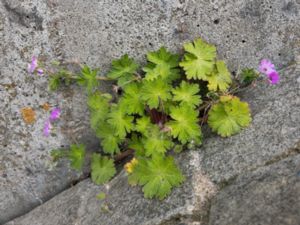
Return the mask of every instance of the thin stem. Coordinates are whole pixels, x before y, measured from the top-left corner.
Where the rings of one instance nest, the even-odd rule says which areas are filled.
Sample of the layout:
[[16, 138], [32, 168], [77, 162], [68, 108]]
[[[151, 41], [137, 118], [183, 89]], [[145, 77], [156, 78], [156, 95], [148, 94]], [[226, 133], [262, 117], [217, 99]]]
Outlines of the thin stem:
[[114, 157], [114, 161], [116, 162], [120, 162], [121, 161], [125, 158], [133, 154], [134, 152], [134, 150], [133, 149], [129, 149], [127, 150], [126, 150], [120, 153]]

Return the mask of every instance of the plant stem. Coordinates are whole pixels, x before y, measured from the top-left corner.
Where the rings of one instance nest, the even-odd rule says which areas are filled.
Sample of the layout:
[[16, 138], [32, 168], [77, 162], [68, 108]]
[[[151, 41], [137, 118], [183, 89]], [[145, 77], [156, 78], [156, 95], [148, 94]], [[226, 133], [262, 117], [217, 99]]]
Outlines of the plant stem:
[[114, 160], [116, 163], [121, 161], [127, 157], [133, 154], [134, 152], [134, 150], [133, 149], [130, 149], [126, 150], [120, 153], [114, 157]]

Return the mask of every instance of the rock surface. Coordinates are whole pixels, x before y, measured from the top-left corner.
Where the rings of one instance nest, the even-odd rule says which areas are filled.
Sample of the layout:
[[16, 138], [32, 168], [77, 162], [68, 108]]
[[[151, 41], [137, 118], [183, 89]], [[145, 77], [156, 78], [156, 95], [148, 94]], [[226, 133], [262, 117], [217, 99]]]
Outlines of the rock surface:
[[[98, 202], [95, 196], [102, 191], [106, 192], [105, 187], [97, 187], [86, 180], [57, 196], [24, 216], [12, 221], [6, 225], [53, 224], [78, 224], [83, 225], [104, 224], [116, 224], [121, 220], [123, 225], [142, 224], [268, 224], [268, 220], [275, 224], [293, 224], [299, 217], [297, 209], [299, 203], [294, 199], [299, 193], [299, 182], [300, 138], [300, 83], [296, 81], [300, 74], [300, 67], [298, 65], [282, 71], [282, 79], [280, 85], [275, 87], [268, 84], [261, 84], [255, 90], [246, 92], [244, 97], [248, 98], [253, 110], [253, 121], [251, 126], [233, 137], [222, 139], [211, 134], [199, 150], [183, 152], [177, 160], [188, 179], [183, 186], [177, 189], [163, 202], [143, 199], [140, 188], [130, 188], [123, 173], [114, 178], [108, 185], [107, 200]], [[110, 208], [108, 212], [98, 211], [106, 205]], [[279, 221], [272, 218], [274, 212], [278, 215]], [[256, 210], [247, 212], [248, 208], [256, 206]], [[217, 198], [211, 200], [218, 190]], [[265, 194], [269, 190], [271, 194]], [[280, 214], [281, 209], [285, 210]]]
[[[257, 169], [256, 171], [244, 174], [236, 179], [231, 185], [223, 189], [215, 198], [212, 202], [212, 206], [210, 212], [210, 225], [220, 225], [237, 224], [242, 225], [255, 224], [294, 225], [299, 224], [300, 218], [299, 210], [300, 206], [300, 155], [298, 154], [297, 156], [288, 158], [275, 164], [265, 167]], [[300, 144], [298, 147], [298, 153], [300, 153]]]
[[[5, 57], [0, 59], [0, 96], [1, 100], [0, 125], [0, 224], [23, 214], [67, 188], [80, 176], [67, 169], [66, 164], [62, 164], [52, 171], [48, 169], [49, 151], [62, 145], [66, 146], [75, 140], [81, 140], [93, 146], [98, 143], [89, 129], [87, 111], [84, 106], [85, 96], [76, 88], [56, 93], [45, 91], [47, 84], [46, 78], [29, 76], [26, 71], [27, 65], [32, 55], [45, 55], [48, 59], [57, 58], [67, 60], [76, 59], [94, 66], [100, 66], [105, 72], [113, 58], [128, 53], [142, 62], [144, 53], [164, 45], [177, 52], [181, 50], [182, 43], [200, 36], [208, 41], [217, 45], [220, 57], [227, 61], [232, 71], [245, 66], [256, 66], [260, 58], [270, 58], [281, 68], [293, 63], [300, 50], [300, 26], [295, 26], [300, 17], [299, 0], [251, 1], [200, 1], [186, 0], [153, 1], [43, 0], [1, 0], [0, 5], [0, 51]], [[25, 224], [35, 220], [37, 224], [46, 224], [53, 219], [58, 224], [92, 224], [98, 221], [118, 221], [127, 215], [129, 224], [143, 224], [151, 217], [150, 224], [158, 224], [164, 221], [168, 224], [179, 224], [178, 220], [207, 222], [207, 203], [215, 191], [217, 185], [221, 188], [231, 183], [238, 176], [276, 162], [295, 153], [295, 147], [300, 138], [299, 85], [299, 69], [292, 67], [285, 74], [279, 86], [272, 87], [265, 84], [259, 88], [245, 94], [244, 99], [250, 101], [254, 118], [251, 127], [240, 134], [228, 139], [222, 139], [211, 135], [205, 142], [199, 153], [185, 153], [183, 163], [195, 169], [184, 169], [190, 179], [182, 188], [176, 189], [166, 203], [155, 203], [143, 199], [139, 189], [129, 189], [122, 174], [112, 180], [110, 192], [118, 214], [98, 214], [100, 203], [93, 198], [102, 189], [85, 181], [56, 197], [25, 216], [15, 220], [14, 224]], [[57, 133], [49, 138], [42, 137], [41, 132], [47, 113], [39, 107], [46, 102], [53, 106], [57, 105], [63, 108], [63, 116], [59, 123]], [[37, 121], [30, 125], [25, 124], [21, 116], [20, 109], [31, 106], [36, 112]], [[200, 207], [195, 199], [197, 182], [204, 183], [204, 189], [209, 192], [200, 197]], [[49, 207], [59, 208], [49, 217], [42, 213]], [[193, 180], [197, 170], [203, 178]], [[144, 214], [134, 215], [147, 209], [148, 216]], [[123, 196], [129, 196], [122, 202]], [[63, 210], [64, 206], [70, 210]]]

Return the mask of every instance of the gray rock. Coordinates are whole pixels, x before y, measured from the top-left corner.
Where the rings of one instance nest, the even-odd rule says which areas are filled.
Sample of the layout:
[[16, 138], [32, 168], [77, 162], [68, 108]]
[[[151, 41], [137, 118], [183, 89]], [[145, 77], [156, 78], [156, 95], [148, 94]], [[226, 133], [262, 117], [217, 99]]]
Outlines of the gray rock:
[[[239, 177], [229, 186], [225, 188], [214, 198], [210, 212], [210, 225], [223, 225], [234, 224], [245, 225], [251, 224], [262, 225], [266, 224], [283, 225], [294, 225], [299, 224], [300, 218], [299, 207], [300, 209], [300, 154], [294, 157], [290, 157], [285, 160], [267, 167], [261, 168], [253, 172], [247, 173]], [[300, 147], [299, 145], [298, 153], [300, 153]]]
[[[95, 139], [89, 128], [87, 108], [85, 106], [85, 97], [82, 90], [74, 90], [68, 89], [63, 92], [51, 93], [47, 90], [47, 76], [39, 77], [27, 73], [27, 65], [30, 61], [32, 55], [48, 55], [50, 61], [52, 55], [47, 28], [48, 10], [45, 2], [37, 1], [5, 1], [0, 2], [0, 49], [1, 53], [0, 66], [0, 172], [0, 224], [25, 213], [36, 206], [41, 204], [58, 193], [69, 187], [72, 182], [78, 180], [80, 175], [70, 170], [64, 163], [51, 170], [50, 163], [50, 150], [55, 148], [66, 147], [72, 142], [83, 139], [91, 145], [95, 145]], [[50, 114], [40, 107], [47, 102], [52, 106], [59, 106], [63, 109], [62, 117], [56, 125], [57, 131], [50, 137], [44, 137], [42, 133], [45, 120]], [[27, 125], [22, 119], [21, 108], [32, 107], [36, 114], [36, 122]], [[84, 138], [86, 134], [90, 139]]]
[[[99, 187], [86, 180], [58, 195], [44, 204], [27, 214], [6, 224], [9, 225], [36, 225], [40, 224], [47, 225], [69, 225], [73, 224], [88, 225], [108, 225], [112, 224], [133, 225], [137, 224], [142, 225], [147, 225], [160, 224], [163, 222], [167, 224], [175, 224], [196, 221], [207, 217], [209, 199], [214, 195], [216, 188], [196, 166], [197, 166], [193, 152], [186, 152], [177, 159], [187, 177], [187, 181], [182, 187], [175, 189], [169, 197], [163, 201], [144, 199], [140, 188], [128, 186], [127, 177], [124, 172], [115, 177], [111, 182], [104, 186]], [[96, 195], [101, 192], [105, 192], [107, 196], [105, 200], [97, 200]]]
[[300, 138], [300, 83], [296, 81], [300, 75], [300, 63], [296, 66], [288, 68], [281, 71], [281, 83], [275, 86], [270, 85], [266, 82], [262, 82], [258, 83], [256, 88], [244, 92], [241, 98], [249, 103], [252, 113], [253, 120], [250, 126], [237, 135], [227, 138], [216, 138], [215, 135], [210, 135], [211, 138], [204, 139], [203, 147], [199, 150], [201, 159], [199, 165], [207, 173], [213, 182], [220, 184], [225, 183], [239, 174], [261, 167], [279, 160], [295, 153], [293, 149], [299, 144]]
[[[114, 178], [108, 185], [109, 189], [107, 203], [111, 214], [98, 211], [105, 203], [97, 201], [95, 195], [101, 191], [106, 191], [104, 186], [97, 188], [87, 180], [48, 201], [28, 214], [9, 223], [6, 225], [49, 224], [78, 224], [82, 225], [89, 224], [112, 224], [117, 223], [125, 224], [209, 224], [211, 218], [217, 218], [212, 221], [222, 218], [217, 209], [227, 203], [224, 196], [238, 177], [257, 177], [255, 171], [270, 171], [274, 168], [283, 168], [291, 163], [291, 169], [299, 162], [300, 125], [299, 116], [299, 96], [300, 84], [296, 81], [300, 74], [298, 67], [286, 68], [281, 74], [282, 79], [280, 85], [275, 87], [268, 84], [261, 84], [253, 91], [247, 92], [244, 97], [249, 98], [253, 111], [253, 121], [251, 126], [239, 134], [227, 139], [223, 139], [212, 135], [207, 138], [202, 148], [196, 151], [183, 152], [177, 160], [188, 179], [181, 188], [175, 189], [169, 197], [164, 201], [149, 200], [143, 199], [140, 188], [130, 188], [126, 182], [126, 178], [123, 173]], [[224, 216], [233, 215], [237, 218], [242, 217], [245, 212], [229, 208], [224, 207]], [[221, 203], [219, 207], [218, 198], [212, 204], [214, 211], [209, 212], [210, 201], [218, 189]], [[270, 177], [270, 185], [282, 179], [279, 174], [285, 174], [284, 170]], [[259, 178], [255, 181], [256, 186], [249, 186], [249, 193], [256, 191], [250, 188], [260, 188]], [[295, 193], [284, 191], [282, 197], [293, 198]], [[298, 216], [296, 211], [291, 211], [288, 218], [292, 221]], [[274, 195], [271, 201], [275, 202], [280, 199], [280, 194]], [[278, 212], [277, 207], [279, 203], [267, 212]], [[241, 188], [237, 180], [233, 190]], [[281, 120], [285, 121], [278, 128], [276, 123]], [[263, 199], [260, 206], [264, 212], [264, 204]], [[283, 163], [280, 162], [287, 157], [291, 158]], [[295, 162], [292, 157], [298, 155]], [[228, 197], [234, 197], [234, 192], [228, 192], [233, 195]], [[296, 180], [300, 178], [294, 178], [290, 181]], [[231, 222], [227, 224], [240, 224]], [[297, 173], [295, 168], [292, 173]], [[274, 166], [266, 167], [273, 164]]]
[[[174, 51], [179, 52], [183, 43], [200, 36], [217, 45], [220, 56], [228, 62], [231, 70], [236, 71], [239, 67], [250, 66], [256, 67], [260, 58], [269, 57], [281, 68], [294, 62], [299, 46], [300, 27], [295, 25], [299, 19], [299, 1], [294, 0], [286, 1], [279, 0], [271, 1], [208, 1], [200, 0], [144, 1], [50, 0], [46, 1], [30, 0], [2, 0], [0, 4], [0, 51], [5, 57], [0, 59], [0, 97], [1, 101], [0, 126], [0, 223], [21, 215], [65, 189], [80, 176], [72, 172], [63, 164], [50, 172], [48, 168], [49, 151], [62, 145], [67, 146], [75, 140], [84, 142], [94, 147], [98, 143], [89, 128], [87, 110], [84, 105], [85, 97], [81, 89], [75, 88], [56, 93], [45, 91], [47, 84], [46, 77], [31, 77], [25, 71], [32, 54], [46, 56], [49, 60], [56, 58], [67, 60], [78, 59], [93, 66], [99, 66], [106, 72], [112, 59], [126, 53], [137, 58], [141, 62], [145, 62], [143, 54], [150, 50], [157, 50], [162, 44]], [[238, 135], [227, 140], [213, 137], [207, 139], [198, 157], [200, 167], [212, 181], [222, 185], [242, 172], [267, 164], [276, 158], [282, 158], [299, 137], [299, 106], [299, 90], [296, 81], [297, 73], [292, 70], [289, 80], [282, 83], [283, 87], [265, 87], [248, 93], [245, 97], [251, 100], [254, 116], [254, 121], [250, 128]], [[63, 117], [57, 125], [58, 129], [54, 136], [47, 138], [41, 136], [42, 127], [47, 115], [39, 106], [45, 102], [63, 107]], [[20, 109], [26, 106], [32, 106], [37, 114], [37, 121], [32, 125], [26, 125], [21, 118]]]

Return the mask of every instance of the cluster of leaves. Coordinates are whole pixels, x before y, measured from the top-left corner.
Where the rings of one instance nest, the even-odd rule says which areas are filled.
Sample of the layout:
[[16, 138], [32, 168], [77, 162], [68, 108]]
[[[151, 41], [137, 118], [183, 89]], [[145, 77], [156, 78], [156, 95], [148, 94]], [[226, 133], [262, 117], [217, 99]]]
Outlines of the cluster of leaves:
[[[76, 169], [81, 169], [84, 163], [84, 158], [91, 157], [91, 178], [97, 184], [102, 184], [110, 180], [116, 173], [113, 157], [128, 149], [134, 150], [134, 159], [126, 165], [129, 183], [133, 185], [141, 185], [145, 197], [149, 198], [156, 197], [162, 200], [171, 192], [172, 188], [180, 185], [185, 180], [172, 155], [190, 146], [199, 146], [202, 142], [201, 125], [207, 121], [209, 126], [222, 137], [226, 137], [236, 134], [243, 128], [248, 126], [251, 120], [250, 111], [247, 103], [243, 102], [237, 97], [231, 94], [231, 88], [237, 85], [233, 79], [224, 61], [218, 60], [215, 46], [207, 43], [200, 38], [192, 42], [184, 45], [185, 54], [180, 62], [180, 56], [170, 53], [164, 46], [158, 50], [147, 54], [147, 64], [142, 68], [132, 59], [126, 55], [112, 62], [111, 71], [104, 77], [98, 75], [98, 70], [92, 70], [87, 66], [83, 66], [80, 74], [75, 76], [75, 80], [87, 90], [91, 126], [100, 140], [103, 153], [85, 154], [84, 146], [72, 145], [67, 157], [71, 160], [71, 166]], [[105, 79], [114, 80], [118, 91], [109, 93], [100, 92], [98, 88]], [[247, 86], [257, 78], [254, 70], [246, 69], [241, 74], [241, 82]], [[63, 74], [54, 75], [49, 83], [52, 89], [57, 88], [60, 79], [67, 73], [67, 81], [74, 76], [63, 70]], [[57, 152], [53, 155], [59, 156]]]

